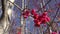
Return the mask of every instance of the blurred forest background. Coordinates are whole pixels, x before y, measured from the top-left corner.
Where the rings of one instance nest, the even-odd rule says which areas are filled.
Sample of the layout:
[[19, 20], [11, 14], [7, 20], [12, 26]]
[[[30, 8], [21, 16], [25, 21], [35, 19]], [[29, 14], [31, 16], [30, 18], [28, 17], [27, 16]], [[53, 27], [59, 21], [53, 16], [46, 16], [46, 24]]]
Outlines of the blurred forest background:
[[[33, 19], [31, 16], [24, 20], [24, 19], [21, 13], [23, 10], [24, 9], [27, 7], [28, 8], [32, 10], [32, 9], [36, 9], [37, 13], [41, 14], [42, 13], [41, 10], [39, 10], [41, 8], [45, 5], [46, 5], [45, 8], [46, 6], [46, 10], [50, 10], [50, 12], [48, 12], [48, 16], [51, 18], [51, 22], [53, 22], [51, 26], [52, 26], [52, 30], [51, 28], [52, 31], [55, 30], [59, 32], [60, 32], [60, 9], [57, 9], [60, 7], [57, 7], [57, 4], [60, 3], [60, 0], [0, 0], [0, 18], [1, 18], [2, 14], [4, 14], [3, 17], [3, 19], [1, 19], [0, 20], [0, 26], [1, 34], [17, 34], [17, 33], [20, 29], [22, 33], [20, 34], [33, 34], [34, 25], [32, 24], [34, 24]], [[44, 27], [42, 28], [40, 28], [44, 30], [44, 32], [47, 32], [48, 29], [46, 28], [49, 26], [45, 25], [47, 26], [40, 25]], [[48, 33], [43, 33], [46, 34]], [[38, 13], [38, 9], [39, 11]], [[44, 9], [42, 9], [42, 10], [43, 10]], [[5, 13], [3, 13], [3, 12], [4, 12]], [[55, 29], [54, 30], [54, 28], [55, 28]]]

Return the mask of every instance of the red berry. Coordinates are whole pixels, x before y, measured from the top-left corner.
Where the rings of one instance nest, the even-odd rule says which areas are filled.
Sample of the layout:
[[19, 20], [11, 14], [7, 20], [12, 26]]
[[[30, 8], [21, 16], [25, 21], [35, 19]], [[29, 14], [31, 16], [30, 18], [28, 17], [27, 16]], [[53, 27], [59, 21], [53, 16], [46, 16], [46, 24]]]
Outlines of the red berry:
[[46, 19], [44, 18], [40, 19], [42, 20], [41, 24], [45, 24], [46, 23]]
[[40, 23], [42, 22], [38, 21], [40, 20], [34, 19], [34, 26], [36, 27], [40, 27]]
[[34, 19], [34, 23], [37, 24], [38, 22], [38, 20], [36, 19]]
[[52, 32], [51, 34], [58, 34], [56, 32]]
[[48, 23], [50, 20], [50, 18], [48, 17], [46, 17]]
[[42, 17], [40, 14], [38, 17], [39, 22], [40, 20], [41, 22]]
[[46, 17], [47, 16], [47, 12], [44, 12], [42, 15], [42, 17]]
[[23, 13], [23, 17], [26, 18], [30, 15], [30, 14], [29, 10], [25, 10]]
[[30, 14], [30, 12], [28, 11], [26, 11], [26, 15], [29, 16]]
[[36, 19], [38, 19], [39, 15], [38, 14], [34, 14], [33, 18]]
[[24, 13], [23, 12], [23, 17], [25, 18], [29, 17]]
[[32, 9], [31, 13], [33, 16], [36, 12], [34, 9]]
[[19, 34], [21, 34], [21, 32], [16, 33]]
[[47, 12], [44, 12], [43, 15], [47, 15]]
[[22, 15], [25, 15], [25, 12], [23, 12]]
[[23, 15], [25, 19], [26, 18], [29, 16]]
[[44, 24], [50, 21], [50, 19], [46, 14], [48, 13], [44, 14], [43, 14], [41, 18], [41, 24]]

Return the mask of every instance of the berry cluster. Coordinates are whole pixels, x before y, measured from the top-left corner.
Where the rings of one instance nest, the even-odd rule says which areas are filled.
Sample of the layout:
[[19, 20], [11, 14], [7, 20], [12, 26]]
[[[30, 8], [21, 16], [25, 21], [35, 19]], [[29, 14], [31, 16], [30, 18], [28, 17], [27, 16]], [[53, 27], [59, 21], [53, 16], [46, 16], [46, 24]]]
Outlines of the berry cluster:
[[34, 25], [37, 27], [41, 26], [39, 25], [41, 24], [45, 24], [50, 21], [50, 17], [47, 16], [48, 12], [46, 11], [44, 11], [40, 16], [33, 8], [31, 11], [27, 10], [23, 12], [24, 19], [25, 18], [26, 18], [31, 15], [32, 15], [32, 16], [34, 19]]

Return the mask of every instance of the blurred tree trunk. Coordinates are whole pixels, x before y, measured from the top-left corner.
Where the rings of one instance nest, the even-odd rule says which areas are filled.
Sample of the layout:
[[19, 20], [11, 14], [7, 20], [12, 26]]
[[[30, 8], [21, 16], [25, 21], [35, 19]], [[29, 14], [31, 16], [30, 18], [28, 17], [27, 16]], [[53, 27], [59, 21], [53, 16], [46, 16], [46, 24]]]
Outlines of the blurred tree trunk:
[[2, 8], [3, 16], [2, 14], [3, 19], [1, 19], [2, 24], [3, 22], [4, 28], [5, 30], [6, 24], [6, 16], [7, 18], [6, 13], [6, 7], [5, 9], [6, 5], [5, 7], [6, 1], [7, 0], [1, 0], [2, 2]]
[[3, 34], [4, 34], [4, 33], [7, 29], [8, 24], [7, 26], [8, 22], [8, 17], [6, 8], [7, 8], [6, 4], [6, 0], [1, 0], [2, 4], [2, 8], [3, 16], [2, 14], [3, 19], [2, 17], [1, 21], [3, 24]]
[[[12, 14], [14, 5], [12, 4], [13, 3], [14, 3], [15, 0], [8, 0], [7, 3], [7, 10], [8, 18], [9, 24], [8, 31], [9, 29], [9, 34], [10, 34], [14, 33], [11, 31], [13, 31], [12, 27], [14, 23], [13, 22], [15, 21], [11, 22], [11, 20]], [[11, 4], [10, 2], [11, 2], [12, 2]], [[15, 31], [15, 33], [16, 33], [16, 32]]]
[[[8, 11], [9, 13], [8, 8], [9, 10], [8, 6], [9, 6], [7, 2], [7, 0], [1, 0], [2, 2], [2, 12], [4, 12], [3, 15], [3, 19], [1, 19], [1, 21], [3, 24], [3, 34], [9, 34], [8, 33], [8, 31], [7, 31], [9, 27], [9, 19], [8, 18], [9, 16]], [[11, 16], [10, 15], [10, 17], [11, 17]], [[5, 33], [5, 32], [6, 32], [7, 33]]]
[[[20, 16], [21, 20], [22, 29], [21, 34], [25, 34], [25, 20], [22, 15]], [[24, 0], [22, 0], [22, 11], [24, 8]], [[22, 13], [22, 12], [21, 11], [21, 13]]]

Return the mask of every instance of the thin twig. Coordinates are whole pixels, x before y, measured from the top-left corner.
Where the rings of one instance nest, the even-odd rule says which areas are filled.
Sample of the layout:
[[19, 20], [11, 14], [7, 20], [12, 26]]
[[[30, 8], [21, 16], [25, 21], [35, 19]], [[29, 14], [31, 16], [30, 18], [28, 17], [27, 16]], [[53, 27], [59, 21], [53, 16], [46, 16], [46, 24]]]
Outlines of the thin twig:
[[57, 15], [59, 11], [59, 8], [58, 8], [54, 17], [53, 18], [52, 22], [50, 23], [53, 23], [55, 18], [56, 18]]
[[[45, 6], [51, 2], [51, 0], [49, 0], [45, 5]], [[42, 9], [40, 8], [38, 11], [40, 11]]]
[[22, 8], [16, 4], [8, 0], [8, 1], [14, 5], [20, 10], [22, 10]]

